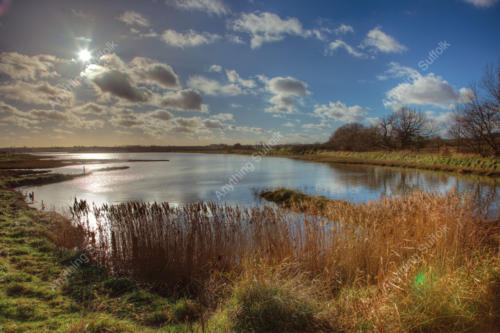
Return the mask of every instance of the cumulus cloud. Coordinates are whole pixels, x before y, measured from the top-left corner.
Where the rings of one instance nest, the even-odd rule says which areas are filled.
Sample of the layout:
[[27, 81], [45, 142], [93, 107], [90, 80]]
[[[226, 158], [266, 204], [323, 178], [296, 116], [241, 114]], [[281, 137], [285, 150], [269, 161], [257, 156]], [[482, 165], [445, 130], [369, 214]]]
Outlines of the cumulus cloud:
[[407, 81], [400, 84], [386, 93], [386, 98], [383, 105], [396, 109], [406, 105], [429, 105], [444, 109], [452, 109], [456, 103], [466, 99], [470, 92], [469, 90], [463, 88], [458, 91], [440, 76], [436, 76], [433, 72], [423, 77], [420, 73], [411, 69], [400, 66], [393, 66], [396, 70], [396, 76], [401, 77], [407, 76]]
[[186, 32], [178, 32], [171, 29], [166, 29], [161, 36], [162, 41], [169, 45], [181, 48], [198, 46], [207, 44], [211, 44], [220, 39], [219, 35], [206, 32], [200, 33], [193, 30], [189, 30]]
[[224, 85], [215, 80], [209, 79], [202, 76], [193, 76], [188, 80], [187, 85], [192, 88], [199, 90], [208, 95], [226, 95], [233, 96], [238, 95], [243, 93], [242, 89], [238, 85], [234, 84], [230, 84]]
[[305, 96], [309, 94], [306, 83], [292, 77], [276, 77], [269, 80], [268, 85], [269, 90], [274, 93], [278, 95], [294, 96]]
[[211, 65], [209, 69], [209, 72], [221, 72], [222, 70], [222, 66], [214, 64], [215, 65]]
[[239, 32], [243, 32], [249, 34], [251, 38], [251, 49], [259, 48], [264, 43], [274, 42], [283, 40], [287, 35], [306, 36], [311, 33], [304, 30], [300, 21], [296, 18], [281, 19], [278, 15], [267, 12], [262, 12], [260, 13], [243, 13], [240, 18], [235, 20], [232, 24], [232, 30]]
[[186, 89], [179, 91], [166, 93], [162, 98], [160, 104], [165, 107], [172, 110], [185, 111], [192, 111], [207, 112], [207, 106], [202, 103], [202, 97], [197, 90], [190, 89]]
[[133, 110], [127, 109], [119, 109], [114, 112], [111, 120], [111, 124], [117, 127], [126, 128], [130, 128], [134, 127], [137, 128], [144, 127], [145, 123], [143, 115], [136, 114]]
[[63, 112], [54, 110], [34, 110], [30, 112], [33, 116], [42, 119], [56, 121], [67, 122], [69, 119], [68, 115]]
[[220, 113], [212, 116], [211, 118], [214, 119], [222, 121], [233, 121], [234, 119], [234, 115], [230, 113]]
[[359, 105], [348, 106], [340, 101], [335, 102], [329, 102], [328, 104], [318, 105], [315, 106], [314, 113], [318, 116], [323, 119], [335, 119], [333, 120], [346, 123], [359, 122], [363, 120], [368, 112]]
[[365, 48], [368, 48], [375, 52], [379, 51], [385, 53], [401, 53], [407, 50], [407, 48], [396, 40], [396, 39], [383, 32], [380, 27], [375, 27], [374, 29], [370, 30], [361, 45]]
[[290, 77], [275, 77], [266, 81], [266, 89], [273, 94], [269, 101], [273, 106], [266, 109], [265, 112], [290, 113], [296, 112], [295, 111], [296, 98], [303, 97], [309, 95], [306, 83], [297, 79]]
[[73, 93], [61, 88], [53, 86], [46, 82], [43, 82], [35, 84], [22, 81], [17, 81], [13, 84], [6, 84], [0, 85], [0, 95], [2, 95], [4, 99], [8, 99], [17, 101], [28, 104], [39, 105], [51, 105], [65, 107], [71, 106], [74, 99]]
[[18, 80], [33, 81], [47, 78], [51, 78], [59, 76], [54, 67], [56, 63], [61, 62], [61, 60], [51, 55], [41, 55], [29, 56], [14, 52], [2, 52], [0, 55], [0, 73], [3, 73], [9, 76], [10, 78]]
[[22, 114], [22, 112], [17, 109], [17, 108], [13, 106], [0, 101], [0, 114], [3, 115], [7, 115]]
[[125, 12], [121, 14], [118, 18], [121, 22], [123, 22], [128, 25], [134, 26], [149, 27], [150, 23], [148, 19], [147, 19], [141, 14], [137, 12], [133, 11], [125, 11]]
[[174, 117], [173, 114], [165, 110], [160, 110], [160, 109], [151, 113], [150, 116], [153, 118], [165, 121], [167, 121], [173, 118]]
[[482, 8], [486, 8], [493, 7], [499, 1], [497, 0], [463, 0], [467, 3], [474, 5], [475, 7]]
[[135, 57], [130, 63], [130, 67], [133, 71], [138, 80], [144, 82], [148, 83], [155, 82], [159, 84], [164, 87], [174, 89], [180, 88], [179, 78], [175, 72], [172, 67], [166, 64], [160, 63], [148, 58], [142, 57]]
[[362, 57], [365, 55], [364, 54], [345, 42], [341, 40], [335, 40], [328, 45], [327, 52], [331, 54], [332, 54], [337, 50], [342, 48], [346, 50], [349, 54], [354, 56], [357, 57]]
[[226, 74], [229, 81], [229, 82], [237, 84], [242, 86], [246, 88], [254, 88], [256, 84], [253, 80], [249, 79], [242, 79], [238, 73], [234, 70], [226, 70]]
[[170, 132], [183, 133], [189, 134], [203, 132], [207, 132], [211, 130], [224, 130], [224, 125], [220, 120], [216, 119], [203, 119], [199, 117], [178, 117], [173, 119], [173, 126], [170, 130]]
[[224, 129], [224, 127], [220, 120], [206, 119], [203, 123], [206, 128], [213, 129]]
[[104, 114], [105, 110], [105, 106], [101, 105], [91, 102], [76, 106], [72, 108], [72, 112], [77, 114], [86, 115], [90, 114], [99, 115]]
[[[155, 106], [161, 106], [163, 96], [161, 95], [165, 89], [176, 90], [181, 89], [179, 79], [172, 67], [167, 64], [159, 62], [149, 58], [141, 57], [137, 57], [126, 63], [114, 54], [108, 54], [101, 57], [99, 63], [102, 65], [89, 65], [82, 75], [90, 80], [95, 86], [96, 92], [106, 97], [110, 95], [120, 98], [122, 101], [134, 103], [143, 103]], [[167, 99], [173, 96], [170, 94], [165, 94]], [[201, 110], [200, 107], [196, 107], [192, 110]]]
[[418, 71], [410, 67], [404, 66], [396, 62], [390, 62], [389, 65], [389, 69], [387, 70], [382, 74], [376, 77], [380, 80], [386, 80], [390, 78], [405, 78], [414, 79], [419, 77], [420, 75]]
[[169, 1], [177, 7], [184, 10], [196, 10], [205, 12], [209, 14], [214, 14], [220, 16], [230, 13], [229, 8], [225, 5], [223, 1], [219, 0], [173, 0]]
[[148, 90], [136, 87], [133, 82], [129, 74], [116, 70], [103, 70], [99, 72], [92, 74], [90, 78], [100, 89], [104, 93], [108, 93], [131, 102], [144, 102], [148, 101], [152, 94]]

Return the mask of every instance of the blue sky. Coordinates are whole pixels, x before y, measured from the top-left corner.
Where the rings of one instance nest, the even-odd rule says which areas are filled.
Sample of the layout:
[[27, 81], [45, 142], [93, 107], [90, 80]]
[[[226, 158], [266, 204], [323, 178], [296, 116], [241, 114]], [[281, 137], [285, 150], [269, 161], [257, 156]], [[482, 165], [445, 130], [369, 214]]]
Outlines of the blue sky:
[[157, 144], [162, 145], [185, 145], [219, 143], [249, 143], [266, 142], [277, 131], [284, 136], [283, 142], [324, 142], [334, 130], [345, 123], [360, 122], [369, 125], [403, 105], [414, 107], [426, 113], [439, 129], [443, 130], [456, 105], [468, 97], [471, 82], [480, 78], [487, 64], [496, 64], [500, 58], [500, 4], [498, 0], [340, 1], [179, 0], [153, 1], [62, 1], [0, 0], [0, 146]]

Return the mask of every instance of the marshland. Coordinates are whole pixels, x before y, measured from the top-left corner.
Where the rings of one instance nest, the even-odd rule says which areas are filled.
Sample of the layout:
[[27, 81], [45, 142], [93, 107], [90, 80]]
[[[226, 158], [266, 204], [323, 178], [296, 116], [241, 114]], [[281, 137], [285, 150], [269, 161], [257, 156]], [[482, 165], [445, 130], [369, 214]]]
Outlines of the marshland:
[[[495, 178], [386, 167], [320, 163], [265, 156], [221, 201], [215, 194], [227, 181], [228, 170], [238, 170], [251, 156], [168, 153], [137, 153], [125, 156], [100, 154], [100, 163], [95, 163], [97, 155], [73, 156], [62, 154], [52, 158], [66, 161], [65, 166], [44, 171], [5, 170], [2, 194], [3, 293], [9, 297], [1, 305], [4, 326], [12, 330], [113, 331], [273, 332], [436, 331], [493, 330], [498, 326], [500, 290], [498, 188]], [[173, 194], [170, 189], [176, 182], [185, 183], [185, 197], [167, 201]], [[41, 201], [58, 212], [39, 211]], [[34, 192], [34, 201], [24, 198], [26, 192]], [[195, 165], [204, 165], [203, 171], [192, 171]], [[47, 155], [33, 157], [45, 162]], [[255, 182], [272, 178], [274, 183]], [[21, 185], [16, 192], [7, 188]], [[282, 177], [274, 177], [277, 167]], [[155, 184], [164, 191], [155, 191]]]
[[500, 20], [500, 0], [383, 0], [248, 1], [226, 0], [85, 0], [0, 0], [0, 332], [85, 333], [153, 332], [232, 333], [373, 332], [377, 333], [500, 332]]

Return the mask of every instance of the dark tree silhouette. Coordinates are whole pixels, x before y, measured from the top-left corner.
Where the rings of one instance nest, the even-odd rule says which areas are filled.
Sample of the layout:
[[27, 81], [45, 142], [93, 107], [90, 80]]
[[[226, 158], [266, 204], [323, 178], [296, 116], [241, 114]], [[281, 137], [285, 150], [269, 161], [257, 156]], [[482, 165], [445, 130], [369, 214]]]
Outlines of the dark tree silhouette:
[[489, 66], [479, 84], [472, 84], [470, 89], [471, 93], [468, 100], [457, 108], [453, 123], [451, 125], [448, 132], [459, 144], [466, 146], [471, 150], [484, 156], [493, 155], [500, 156], [500, 66], [496, 68]]

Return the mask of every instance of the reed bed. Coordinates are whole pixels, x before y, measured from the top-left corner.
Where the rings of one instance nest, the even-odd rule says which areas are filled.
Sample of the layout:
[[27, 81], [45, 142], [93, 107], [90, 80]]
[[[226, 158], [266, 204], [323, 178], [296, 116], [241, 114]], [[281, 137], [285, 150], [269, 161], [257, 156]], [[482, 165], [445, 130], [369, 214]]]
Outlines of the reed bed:
[[[114, 274], [127, 275], [169, 291], [197, 292], [217, 273], [241, 273], [246, 262], [255, 261], [268, 265], [278, 265], [286, 262], [293, 263], [297, 270], [323, 281], [334, 294], [344, 286], [355, 281], [382, 284], [417, 255], [421, 259], [445, 262], [454, 261], [457, 265], [467, 259], [472, 253], [497, 244], [498, 223], [487, 222], [477, 217], [468, 197], [454, 193], [445, 194], [416, 193], [403, 198], [383, 198], [373, 202], [355, 205], [336, 202], [322, 207], [319, 215], [317, 206], [312, 204], [301, 214], [274, 207], [239, 208], [209, 203], [188, 204], [182, 207], [173, 207], [165, 203], [147, 203], [133, 202], [116, 205], [90, 206], [86, 201], [76, 201], [71, 211], [76, 223], [85, 230], [86, 249], [97, 263], [106, 267]], [[301, 202], [302, 211], [307, 203]]]

